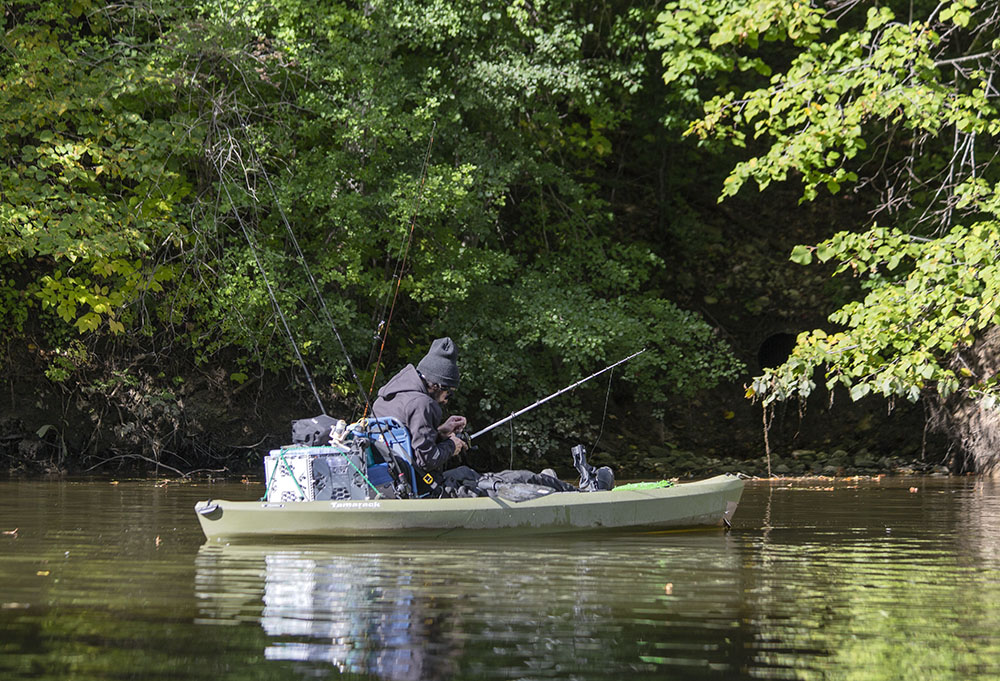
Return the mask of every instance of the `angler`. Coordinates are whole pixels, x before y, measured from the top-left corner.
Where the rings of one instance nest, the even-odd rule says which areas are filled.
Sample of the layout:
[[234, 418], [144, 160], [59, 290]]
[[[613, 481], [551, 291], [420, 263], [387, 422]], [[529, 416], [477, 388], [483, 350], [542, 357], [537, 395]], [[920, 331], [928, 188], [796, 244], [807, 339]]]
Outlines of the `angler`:
[[459, 437], [468, 422], [464, 416], [451, 415], [443, 423], [443, 407], [458, 388], [460, 377], [457, 362], [457, 348], [450, 337], [434, 339], [429, 350], [416, 366], [409, 364], [389, 380], [379, 391], [373, 406], [373, 413], [379, 417], [394, 417], [409, 430], [413, 458], [421, 474], [418, 479], [427, 473], [438, 480], [450, 458], [459, 456], [468, 445]]
[[[460, 377], [457, 361], [458, 350], [451, 338], [441, 338], [434, 340], [428, 352], [415, 367], [410, 363], [383, 386], [373, 406], [373, 414], [380, 418], [392, 417], [404, 425], [409, 433], [413, 459], [417, 469], [418, 494], [436, 496], [479, 496], [500, 484], [540, 487], [558, 491], [577, 491], [575, 487], [559, 480], [551, 469], [537, 473], [524, 470], [510, 470], [482, 475], [467, 466], [446, 467], [450, 460], [461, 454], [471, 440], [524, 413], [637, 356], [641, 351], [574, 383], [479, 431], [470, 437], [463, 433], [468, 422], [464, 416], [452, 415], [442, 422], [443, 408], [458, 387]], [[587, 465], [583, 445], [572, 448], [574, 464], [581, 476], [579, 489], [586, 491], [606, 490], [614, 487], [614, 474], [608, 466], [597, 469]]]

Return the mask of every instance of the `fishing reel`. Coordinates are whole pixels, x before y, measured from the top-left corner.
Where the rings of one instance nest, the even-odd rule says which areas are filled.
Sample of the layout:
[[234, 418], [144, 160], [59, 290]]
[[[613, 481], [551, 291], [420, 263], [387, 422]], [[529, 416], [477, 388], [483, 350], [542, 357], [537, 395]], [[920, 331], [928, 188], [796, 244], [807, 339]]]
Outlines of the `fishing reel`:
[[468, 433], [464, 432], [457, 432], [453, 434], [464, 443], [465, 447], [458, 456], [458, 460], [462, 466], [471, 466], [470, 454], [475, 450], [478, 450], [478, 446], [471, 443], [471, 439]]

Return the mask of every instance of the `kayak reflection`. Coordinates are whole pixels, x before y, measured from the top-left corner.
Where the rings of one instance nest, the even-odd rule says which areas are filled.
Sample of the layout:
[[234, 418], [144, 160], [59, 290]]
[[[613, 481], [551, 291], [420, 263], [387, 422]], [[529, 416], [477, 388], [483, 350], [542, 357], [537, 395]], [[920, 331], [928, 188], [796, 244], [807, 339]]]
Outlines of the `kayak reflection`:
[[268, 659], [329, 664], [343, 672], [373, 674], [386, 679], [402, 680], [452, 677], [461, 639], [457, 634], [462, 614], [461, 605], [441, 594], [413, 571], [413, 555], [365, 551], [336, 553], [327, 548], [309, 550], [266, 547], [203, 546], [199, 552], [196, 589], [203, 602], [202, 615], [218, 621], [257, 619], [268, 639], [263, 655]]
[[549, 538], [543, 542], [410, 542], [393, 546], [376, 543], [285, 545], [203, 544], [197, 556], [196, 592], [200, 602], [198, 624], [241, 626], [234, 634], [273, 663], [285, 662], [304, 677], [323, 676], [333, 671], [391, 679], [603, 678], [613, 670], [634, 669], [642, 679], [698, 664], [707, 655], [716, 669], [743, 665], [738, 557], [731, 539], [722, 533], [696, 533], [640, 535], [570, 541]]

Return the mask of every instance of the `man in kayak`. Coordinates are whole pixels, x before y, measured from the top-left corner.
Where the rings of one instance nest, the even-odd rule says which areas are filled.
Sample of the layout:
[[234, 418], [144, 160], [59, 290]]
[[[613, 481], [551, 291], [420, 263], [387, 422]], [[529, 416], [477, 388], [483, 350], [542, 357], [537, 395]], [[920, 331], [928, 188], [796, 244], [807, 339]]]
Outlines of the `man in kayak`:
[[468, 423], [465, 417], [453, 415], [442, 423], [443, 413], [442, 408], [458, 387], [457, 348], [450, 337], [434, 339], [428, 352], [415, 367], [411, 363], [394, 376], [380, 389], [372, 410], [377, 417], [393, 417], [402, 423], [410, 433], [411, 445], [421, 487], [420, 493], [435, 496], [480, 496], [494, 492], [501, 486], [521, 485], [519, 490], [530, 495], [542, 491], [547, 492], [594, 491], [613, 488], [614, 478], [610, 468], [595, 469], [585, 463], [582, 446], [574, 454], [574, 464], [581, 473], [580, 489], [558, 479], [552, 471], [547, 470], [540, 473], [520, 470], [481, 474], [465, 465], [445, 470], [450, 458], [458, 455], [468, 446], [459, 436]]
[[458, 387], [460, 378], [457, 363], [457, 348], [450, 337], [433, 340], [428, 353], [414, 366], [410, 363], [389, 380], [379, 391], [372, 412], [379, 417], [394, 417], [409, 430], [414, 460], [421, 473], [429, 473], [436, 478], [440, 476], [449, 459], [460, 454], [467, 444], [457, 436], [465, 429], [467, 421], [463, 416], [453, 415], [443, 422], [443, 407]]

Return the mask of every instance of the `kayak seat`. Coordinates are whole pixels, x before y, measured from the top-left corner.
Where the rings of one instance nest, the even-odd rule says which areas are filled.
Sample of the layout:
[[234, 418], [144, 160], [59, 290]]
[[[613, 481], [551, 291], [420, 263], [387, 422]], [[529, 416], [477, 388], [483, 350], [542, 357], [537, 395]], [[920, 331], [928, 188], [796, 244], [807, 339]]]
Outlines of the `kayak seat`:
[[369, 477], [383, 479], [392, 477], [388, 462], [390, 455], [403, 470], [410, 488], [411, 495], [416, 497], [417, 483], [416, 474], [413, 462], [413, 454], [409, 431], [401, 422], [391, 417], [368, 418], [354, 431], [354, 435], [367, 438], [383, 460], [379, 461], [369, 453], [367, 463]]

